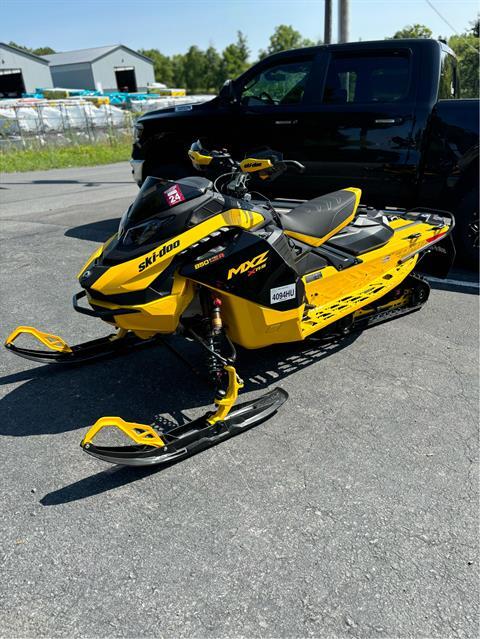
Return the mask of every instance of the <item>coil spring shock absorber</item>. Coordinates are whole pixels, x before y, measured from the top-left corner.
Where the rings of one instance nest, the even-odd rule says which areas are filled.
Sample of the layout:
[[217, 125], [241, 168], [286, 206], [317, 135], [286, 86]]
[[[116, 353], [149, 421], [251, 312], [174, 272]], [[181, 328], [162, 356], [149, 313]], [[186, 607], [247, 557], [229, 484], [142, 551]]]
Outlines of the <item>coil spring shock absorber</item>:
[[[205, 331], [205, 341], [209, 348], [215, 352], [220, 353], [221, 347], [222, 326], [221, 311], [221, 300], [209, 292], [202, 290], [201, 299]], [[220, 387], [224, 374], [223, 367], [221, 361], [212, 354], [209, 354], [207, 358], [207, 365], [209, 376], [217, 387]]]

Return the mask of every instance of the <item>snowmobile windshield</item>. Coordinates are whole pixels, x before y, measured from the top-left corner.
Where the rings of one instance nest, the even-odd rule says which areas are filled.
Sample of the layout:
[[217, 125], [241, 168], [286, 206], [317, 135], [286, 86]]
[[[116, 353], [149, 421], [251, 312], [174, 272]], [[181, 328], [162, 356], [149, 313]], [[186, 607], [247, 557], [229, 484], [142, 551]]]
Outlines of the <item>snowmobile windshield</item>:
[[166, 239], [181, 231], [180, 223], [186, 221], [185, 214], [200, 204], [203, 198], [208, 199], [207, 191], [211, 190], [212, 184], [209, 180], [200, 177], [184, 178], [174, 181], [148, 176], [143, 184], [135, 200], [122, 217], [119, 227], [118, 238], [125, 247], [139, 246], [148, 242]]

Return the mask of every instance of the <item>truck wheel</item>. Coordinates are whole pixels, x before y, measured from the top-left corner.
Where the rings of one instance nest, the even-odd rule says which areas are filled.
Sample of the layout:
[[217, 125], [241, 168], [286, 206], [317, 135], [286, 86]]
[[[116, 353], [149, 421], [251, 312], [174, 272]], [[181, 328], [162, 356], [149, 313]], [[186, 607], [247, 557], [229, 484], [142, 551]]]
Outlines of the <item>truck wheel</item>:
[[457, 258], [466, 265], [477, 270], [479, 263], [479, 194], [478, 189], [472, 189], [461, 201], [457, 209], [456, 218], [456, 231], [455, 236], [457, 251]]

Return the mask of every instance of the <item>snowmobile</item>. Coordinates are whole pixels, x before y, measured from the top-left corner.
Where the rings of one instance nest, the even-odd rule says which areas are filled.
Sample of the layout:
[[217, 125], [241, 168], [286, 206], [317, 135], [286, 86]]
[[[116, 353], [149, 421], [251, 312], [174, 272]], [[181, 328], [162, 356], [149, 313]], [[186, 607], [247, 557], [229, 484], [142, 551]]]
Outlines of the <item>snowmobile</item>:
[[[342, 336], [419, 309], [429, 298], [429, 285], [416, 271], [420, 260], [451, 233], [455, 220], [450, 213], [424, 209], [411, 211], [392, 209], [377, 210], [360, 204], [361, 190], [352, 186], [308, 201], [270, 200], [250, 189], [250, 184], [264, 184], [291, 169], [302, 171], [304, 166], [272, 150], [264, 149], [238, 162], [226, 150], [208, 151], [199, 139], [188, 152], [195, 169], [210, 172], [174, 181], [147, 176], [136, 198], [122, 216], [117, 232], [92, 254], [78, 275], [82, 290], [73, 297], [74, 310], [112, 325], [117, 331], [106, 337], [70, 346], [59, 336], [21, 325], [10, 334], [4, 346], [13, 353], [35, 361], [75, 364], [164, 342], [164, 335], [180, 334], [200, 344], [206, 353], [208, 376], [216, 387], [215, 408], [196, 420], [165, 430], [115, 417], [102, 417], [90, 428], [80, 444], [85, 452], [110, 463], [138, 466], [167, 463], [189, 455], [246, 430], [272, 416], [289, 396], [277, 387], [254, 400], [237, 405], [237, 397], [244, 384], [235, 368], [236, 346], [254, 350], [276, 344], [302, 341], [314, 335]], [[101, 430], [114, 427], [130, 439], [128, 446], [100, 446], [93, 441]], [[18, 345], [17, 338], [28, 334], [44, 345], [42, 350]], [[448, 267], [455, 256], [450, 252]]]

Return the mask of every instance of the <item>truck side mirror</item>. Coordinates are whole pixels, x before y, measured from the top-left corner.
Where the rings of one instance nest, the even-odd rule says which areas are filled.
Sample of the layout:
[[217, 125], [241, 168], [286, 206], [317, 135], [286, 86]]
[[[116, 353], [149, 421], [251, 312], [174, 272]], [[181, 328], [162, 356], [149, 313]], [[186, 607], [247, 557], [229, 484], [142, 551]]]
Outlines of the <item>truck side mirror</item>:
[[219, 93], [219, 97], [229, 103], [233, 103], [236, 102], [236, 95], [233, 81], [231, 79], [227, 79], [224, 83]]

